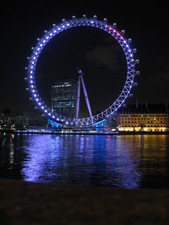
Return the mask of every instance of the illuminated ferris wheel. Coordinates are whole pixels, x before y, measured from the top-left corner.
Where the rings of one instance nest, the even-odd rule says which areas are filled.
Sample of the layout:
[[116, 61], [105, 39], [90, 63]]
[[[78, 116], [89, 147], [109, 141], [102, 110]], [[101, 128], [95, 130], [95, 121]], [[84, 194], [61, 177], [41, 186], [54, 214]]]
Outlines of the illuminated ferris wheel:
[[[27, 75], [26, 80], [27, 78], [29, 86], [27, 89], [31, 91], [32, 98], [35, 102], [37, 107], [50, 119], [56, 122], [64, 125], [77, 126], [88, 126], [94, 124], [111, 116], [112, 115], [116, 114], [118, 109], [125, 104], [126, 99], [131, 96], [132, 96], [131, 91], [132, 87], [137, 85], [134, 80], [136, 75], [140, 75], [140, 72], [135, 70], [135, 65], [139, 63], [139, 60], [134, 58], [134, 54], [136, 51], [135, 47], [133, 50], [130, 46], [131, 39], [124, 39], [125, 30], [119, 31], [116, 28], [116, 23], [108, 24], [106, 18], [102, 19], [104, 21], [98, 20], [96, 16], [93, 16], [93, 18], [88, 18], [84, 14], [82, 18], [77, 18], [73, 15], [72, 19], [65, 21], [64, 18], [60, 24], [53, 24], [53, 27], [49, 31], [45, 31], [45, 33], [43, 37], [39, 39], [35, 47], [32, 48], [33, 51], [31, 56], [28, 57], [29, 61], [28, 67], [26, 67], [27, 71]], [[38, 92], [37, 85], [35, 81], [36, 73], [36, 65], [38, 61], [39, 56], [43, 49], [50, 40], [57, 35], [62, 32], [69, 29], [75, 27], [93, 27], [102, 30], [110, 35], [115, 38], [120, 45], [123, 50], [127, 64], [127, 74], [124, 86], [120, 94], [117, 98], [108, 108], [101, 112], [93, 116], [89, 107], [88, 108], [90, 116], [85, 118], [79, 118], [76, 112], [76, 117], [72, 118], [66, 117], [53, 111], [43, 100]], [[79, 78], [83, 81], [81, 74]], [[85, 101], [88, 105], [89, 106], [89, 102]]]

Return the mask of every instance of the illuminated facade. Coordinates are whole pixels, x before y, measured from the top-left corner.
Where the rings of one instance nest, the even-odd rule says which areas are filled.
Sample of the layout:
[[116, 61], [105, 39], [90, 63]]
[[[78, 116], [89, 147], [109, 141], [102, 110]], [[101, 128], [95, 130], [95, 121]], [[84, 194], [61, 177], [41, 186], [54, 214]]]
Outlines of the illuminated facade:
[[58, 112], [57, 113], [67, 117], [74, 118], [76, 113], [76, 109], [77, 93], [77, 81], [72, 79], [71, 79], [69, 80], [59, 80], [55, 82], [51, 89], [51, 107], [54, 112]]
[[169, 108], [164, 105], [148, 105], [150, 106], [145, 105], [146, 106], [142, 105], [139, 106], [134, 108], [133, 106], [128, 106], [127, 109], [123, 109], [119, 111], [117, 118], [117, 127], [118, 131], [134, 131], [159, 132], [165, 132], [169, 130], [169, 122], [168, 109]]

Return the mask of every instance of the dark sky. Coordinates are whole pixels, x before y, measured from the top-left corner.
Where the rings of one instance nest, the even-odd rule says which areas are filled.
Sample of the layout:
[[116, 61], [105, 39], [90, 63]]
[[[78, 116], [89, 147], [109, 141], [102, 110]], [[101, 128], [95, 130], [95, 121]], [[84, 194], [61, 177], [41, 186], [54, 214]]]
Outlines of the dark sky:
[[[61, 22], [62, 18], [69, 20], [74, 15], [79, 18], [85, 13], [89, 18], [96, 14], [99, 21], [106, 17], [110, 24], [116, 22], [118, 31], [124, 29], [126, 38], [132, 38], [131, 47], [138, 49], [135, 57], [140, 60], [140, 64], [136, 66], [136, 70], [140, 70], [140, 76], [135, 79], [138, 84], [132, 91], [135, 97], [127, 100], [127, 104], [135, 103], [137, 98], [140, 103], [148, 102], [149, 103], [165, 103], [169, 98], [169, 54], [168, 5], [160, 2], [151, 3], [147, 4], [146, 1], [128, 1], [125, 3], [118, 1], [120, 3], [101, 1], [97, 2], [76, 1], [78, 2], [56, 1], [37, 1], [18, 1], [14, 3], [9, 1], [1, 2], [1, 64], [0, 97], [0, 113], [7, 107], [14, 112], [18, 112], [28, 111], [34, 109], [35, 104], [29, 100], [30, 95], [26, 90], [27, 84], [24, 79], [26, 72], [24, 68], [28, 65], [27, 57], [31, 55], [31, 47], [37, 43], [37, 37], [41, 38], [46, 30], [52, 29], [52, 24], [56, 24]], [[41, 54], [37, 65], [37, 83], [39, 92], [43, 99], [48, 104], [50, 96], [50, 85], [57, 77], [76, 77], [76, 66], [80, 66], [85, 75], [84, 79], [93, 111], [102, 110], [109, 106], [121, 91], [126, 77], [125, 59], [121, 49], [117, 42], [101, 31], [91, 29], [82, 30], [73, 29], [64, 32], [52, 39], [44, 49]]]

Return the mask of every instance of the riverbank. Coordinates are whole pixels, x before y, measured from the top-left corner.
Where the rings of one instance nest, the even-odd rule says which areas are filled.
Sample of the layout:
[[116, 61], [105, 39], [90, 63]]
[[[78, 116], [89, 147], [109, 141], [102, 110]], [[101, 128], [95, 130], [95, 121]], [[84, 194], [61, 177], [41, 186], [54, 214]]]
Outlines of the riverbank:
[[20, 134], [44, 134], [61, 135], [146, 135], [144, 134], [151, 135], [156, 135], [169, 134], [169, 131], [158, 131], [160, 132], [154, 131], [121, 131], [107, 132], [109, 131], [104, 132], [102, 131], [98, 132], [80, 131], [61, 131], [43, 130], [45, 131], [39, 130], [0, 130], [1, 133], [5, 133]]
[[155, 224], [164, 225], [168, 225], [169, 217], [168, 210], [169, 212], [169, 189], [136, 189], [130, 190], [111, 187], [87, 186], [68, 185], [46, 184], [35, 183], [4, 179], [0, 179], [0, 225], [56, 225], [54, 224], [63, 225], [107, 225], [111, 224], [118, 225], [150, 225]]

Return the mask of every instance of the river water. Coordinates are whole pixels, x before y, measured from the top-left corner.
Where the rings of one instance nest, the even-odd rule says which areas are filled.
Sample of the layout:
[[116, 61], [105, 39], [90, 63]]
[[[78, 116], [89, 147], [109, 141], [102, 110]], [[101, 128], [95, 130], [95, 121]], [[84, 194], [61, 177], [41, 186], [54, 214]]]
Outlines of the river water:
[[169, 135], [91, 135], [35, 134], [14, 134], [0, 133], [0, 178], [6, 178], [45, 183], [68, 184], [76, 184], [92, 186], [108, 186], [125, 188], [129, 189], [144, 188], [169, 188]]

